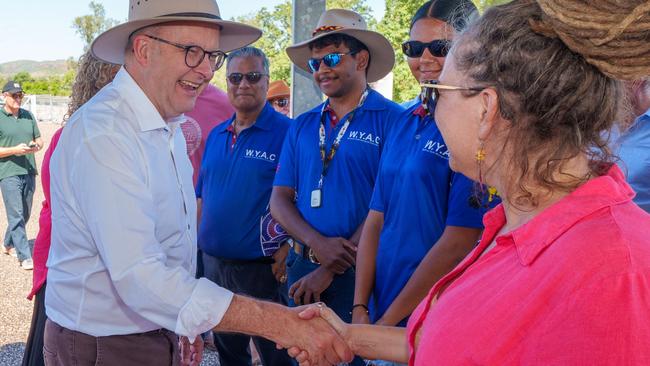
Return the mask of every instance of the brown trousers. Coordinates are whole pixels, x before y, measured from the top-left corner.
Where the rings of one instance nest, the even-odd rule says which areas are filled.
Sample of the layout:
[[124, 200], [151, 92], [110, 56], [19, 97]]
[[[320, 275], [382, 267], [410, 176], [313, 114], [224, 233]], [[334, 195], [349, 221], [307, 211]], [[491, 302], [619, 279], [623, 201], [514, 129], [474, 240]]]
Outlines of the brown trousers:
[[45, 326], [44, 345], [43, 351], [46, 366], [70, 366], [103, 365], [110, 366], [117, 365], [124, 366], [159, 365], [180, 366], [180, 357], [177, 337], [173, 332], [166, 330], [157, 330], [138, 334], [95, 337], [79, 332], [67, 329], [48, 319]]

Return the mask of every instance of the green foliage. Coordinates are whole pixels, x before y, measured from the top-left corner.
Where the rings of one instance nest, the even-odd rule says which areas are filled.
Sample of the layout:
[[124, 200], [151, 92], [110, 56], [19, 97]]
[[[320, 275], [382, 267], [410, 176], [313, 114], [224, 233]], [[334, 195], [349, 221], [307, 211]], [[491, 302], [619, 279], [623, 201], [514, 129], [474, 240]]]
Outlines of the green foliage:
[[14, 75], [11, 79], [21, 84], [24, 91], [28, 94], [46, 94], [58, 96], [70, 96], [72, 84], [74, 80], [75, 74], [74, 70], [68, 70], [64, 75], [35, 78], [27, 72], [20, 72]]
[[510, 0], [473, 0], [473, 1], [481, 13], [486, 9], [491, 6], [503, 4], [512, 1]]
[[378, 26], [378, 31], [384, 35], [392, 44], [396, 55], [396, 64], [393, 70], [393, 100], [399, 103], [412, 99], [418, 94], [419, 88], [410, 71], [406, 59], [401, 50], [401, 44], [409, 38], [409, 32], [410, 20], [417, 10], [423, 3], [410, 0], [386, 0], [386, 9], [390, 9], [390, 15], [385, 15]]
[[[235, 20], [241, 22], [258, 27], [263, 30], [263, 37], [252, 45], [259, 48], [265, 52], [270, 62], [270, 80], [284, 80], [289, 84], [291, 79], [291, 63], [285, 51], [286, 47], [292, 44], [292, 0], [287, 0], [271, 9], [264, 7], [256, 13], [236, 18]], [[370, 28], [375, 29], [377, 22], [372, 16], [371, 9], [365, 0], [327, 0], [326, 5], [328, 9], [335, 8], [341, 8], [350, 9], [362, 14], [367, 21]], [[226, 88], [224, 67], [215, 74], [212, 83], [223, 89]]]
[[74, 18], [72, 26], [77, 34], [79, 34], [84, 42], [84, 51], [87, 51], [93, 41], [99, 34], [117, 24], [119, 22], [111, 18], [106, 18], [104, 6], [99, 2], [92, 1], [88, 4], [92, 14], [81, 16]]

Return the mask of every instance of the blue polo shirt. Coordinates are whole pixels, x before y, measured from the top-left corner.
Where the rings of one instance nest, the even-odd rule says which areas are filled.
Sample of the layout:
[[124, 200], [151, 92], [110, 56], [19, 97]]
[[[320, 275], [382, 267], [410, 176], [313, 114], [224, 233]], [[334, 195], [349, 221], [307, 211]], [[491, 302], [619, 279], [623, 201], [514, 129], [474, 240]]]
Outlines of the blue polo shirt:
[[[441, 236], [446, 226], [481, 228], [483, 211], [470, 206], [469, 201], [473, 191], [473, 182], [461, 174], [453, 172], [449, 166], [449, 152], [439, 130], [431, 117], [425, 116], [419, 105], [413, 105], [403, 113], [386, 144], [385, 152], [369, 208], [384, 213], [384, 223], [380, 236], [376, 262], [375, 284], [369, 306], [373, 322], [379, 319], [398, 295], [424, 257]], [[405, 326], [405, 319], [400, 325]]]
[[634, 124], [626, 131], [622, 134], [617, 142], [619, 144], [617, 153], [621, 160], [620, 164], [624, 172], [626, 172], [627, 181], [636, 193], [634, 200], [641, 208], [650, 213], [650, 109], [646, 113], [638, 117]]
[[273, 181], [284, 139], [291, 120], [276, 111], [267, 103], [255, 122], [250, 128], [243, 130], [235, 140], [230, 128], [235, 116], [215, 127], [208, 137], [196, 188], [196, 197], [202, 199], [202, 211], [198, 237], [198, 246], [206, 253], [216, 257], [234, 259], [255, 259], [263, 256], [260, 239], [260, 219], [265, 214], [270, 198]]
[[[323, 182], [321, 206], [317, 208], [311, 208], [311, 192], [317, 188], [322, 169], [322, 163], [319, 147], [319, 131], [324, 103], [300, 115], [290, 127], [285, 140], [274, 185], [290, 187], [296, 189], [297, 195], [296, 205], [306, 222], [324, 236], [350, 238], [367, 215], [369, 204], [383, 149], [385, 140], [391, 125], [403, 110], [399, 105], [385, 98], [375, 90], [370, 90], [365, 102], [355, 113], [351, 122], [329, 167], [328, 172]], [[331, 131], [329, 118], [329, 114], [324, 112], [327, 135], [326, 142], [328, 152], [347, 115]]]

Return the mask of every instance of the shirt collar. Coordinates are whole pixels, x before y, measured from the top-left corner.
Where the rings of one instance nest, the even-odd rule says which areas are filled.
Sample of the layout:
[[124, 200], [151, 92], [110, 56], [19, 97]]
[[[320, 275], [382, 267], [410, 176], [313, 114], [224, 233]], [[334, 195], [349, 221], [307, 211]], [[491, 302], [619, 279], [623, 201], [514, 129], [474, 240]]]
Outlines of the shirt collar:
[[421, 117], [419, 118], [423, 118], [426, 117], [427, 113], [427, 112], [422, 105], [418, 105], [413, 111], [412, 114]]
[[[386, 99], [379, 93], [372, 88], [368, 87], [368, 95], [363, 105], [361, 106], [360, 111], [365, 110], [386, 110]], [[328, 99], [310, 111], [312, 113], [318, 113], [319, 115], [323, 113], [329, 104], [329, 99]], [[340, 116], [341, 119], [345, 116]]]
[[169, 127], [173, 132], [178, 125], [184, 120], [183, 114], [165, 121], [148, 97], [135, 81], [124, 67], [121, 67], [113, 80], [112, 85], [120, 94], [125, 103], [131, 108], [136, 116], [137, 123], [139, 124], [141, 131], [149, 131], [157, 129], [165, 129]]
[[[280, 113], [275, 111], [271, 105], [267, 102], [258, 116], [255, 122], [251, 127], [259, 128], [267, 131], [272, 130], [273, 126], [273, 121], [271, 120], [275, 117], [274, 113]], [[229, 119], [225, 121], [217, 127], [220, 134], [229, 131], [228, 129], [232, 124], [237, 114], [233, 114]]]
[[[613, 165], [607, 174], [591, 180], [584, 184], [525, 224], [509, 233], [497, 238], [497, 242], [502, 240], [509, 239], [514, 243], [521, 263], [527, 266], [533, 263], [538, 256], [548, 247], [554, 243], [559, 237], [584, 218], [595, 212], [604, 208], [631, 201], [634, 196], [634, 192], [626, 182], [623, 174], [618, 166]], [[490, 240], [506, 223], [504, 207], [500, 205], [484, 216], [485, 233], [484, 238]]]

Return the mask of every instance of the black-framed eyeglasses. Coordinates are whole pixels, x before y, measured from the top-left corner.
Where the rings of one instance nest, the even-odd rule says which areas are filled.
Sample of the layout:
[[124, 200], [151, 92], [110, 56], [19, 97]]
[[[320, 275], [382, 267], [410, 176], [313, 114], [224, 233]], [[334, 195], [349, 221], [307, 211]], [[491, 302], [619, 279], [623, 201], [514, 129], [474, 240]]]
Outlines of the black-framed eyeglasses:
[[468, 91], [479, 92], [485, 89], [487, 87], [464, 87], [441, 84], [436, 80], [427, 80], [420, 84], [422, 91], [420, 97], [422, 104], [423, 108], [429, 113], [433, 113], [436, 103], [440, 96], [440, 90], [459, 91]]
[[250, 84], [257, 84], [264, 76], [268, 76], [268, 74], [264, 74], [259, 72], [250, 72], [245, 74], [241, 73], [232, 73], [226, 76], [229, 82], [234, 85], [240, 85], [244, 77], [248, 82]]
[[145, 34], [145, 36], [154, 40], [185, 50], [185, 62], [187, 67], [196, 68], [204, 61], [206, 55], [208, 55], [208, 60], [212, 71], [216, 71], [222, 66], [227, 55], [222, 50], [210, 51], [205, 51], [202, 47], [195, 45], [184, 45], [173, 42], [157, 37]]
[[280, 108], [286, 107], [289, 103], [289, 98], [278, 98], [271, 101], [272, 105], [276, 106]]
[[427, 43], [422, 42], [418, 41], [407, 41], [402, 44], [402, 50], [405, 55], [411, 58], [415, 58], [420, 57], [423, 55], [425, 49], [428, 49], [431, 54], [436, 57], [446, 57], [449, 51], [451, 43], [449, 40], [445, 40], [437, 39]]
[[308, 66], [311, 73], [318, 71], [322, 62], [328, 67], [332, 68], [337, 66], [341, 61], [343, 56], [348, 55], [355, 55], [359, 51], [352, 51], [345, 53], [332, 53], [328, 54], [321, 58], [310, 58], [308, 61]]

